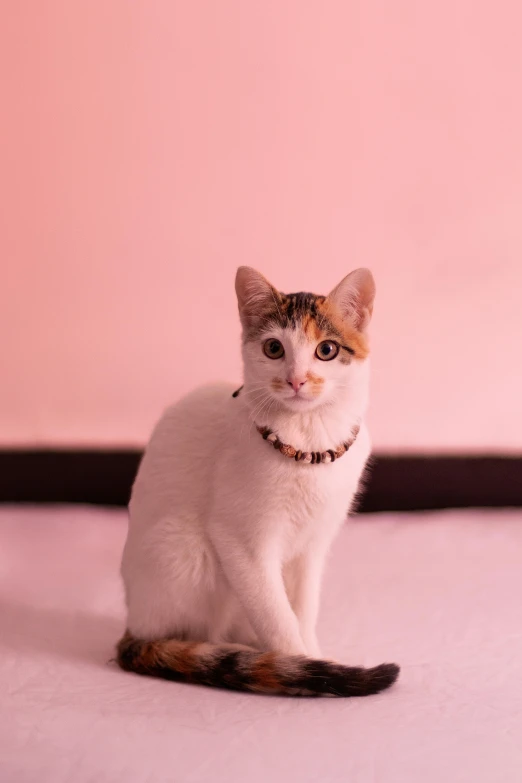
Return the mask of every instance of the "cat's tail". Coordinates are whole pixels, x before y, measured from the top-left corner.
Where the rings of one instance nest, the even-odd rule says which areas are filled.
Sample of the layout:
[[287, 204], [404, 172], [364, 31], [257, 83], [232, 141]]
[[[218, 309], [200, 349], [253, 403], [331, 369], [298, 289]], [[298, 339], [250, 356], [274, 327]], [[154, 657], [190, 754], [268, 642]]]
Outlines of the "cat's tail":
[[217, 645], [204, 642], [191, 642], [172, 639], [153, 641], [146, 641], [135, 638], [127, 631], [119, 643], [117, 649], [117, 661], [122, 669], [140, 674], [178, 681], [243, 691], [294, 696], [332, 696], [336, 697], [363, 696], [377, 693], [391, 686], [398, 677], [399, 667], [395, 664], [384, 664], [371, 668], [352, 667], [322, 660], [310, 659], [303, 656], [287, 656], [272, 652], [261, 652], [229, 644]]

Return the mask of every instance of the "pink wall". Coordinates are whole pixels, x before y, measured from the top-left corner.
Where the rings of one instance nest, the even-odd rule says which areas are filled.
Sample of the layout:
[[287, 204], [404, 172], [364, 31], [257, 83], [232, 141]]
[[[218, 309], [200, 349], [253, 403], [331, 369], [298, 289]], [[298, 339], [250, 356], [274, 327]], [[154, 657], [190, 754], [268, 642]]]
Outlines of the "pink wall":
[[513, 2], [386, 0], [230, 0], [205, 2], [180, 0], [23, 0], [4, 4], [0, 48], [1, 70], [5, 83], [1, 129], [2, 166], [0, 328], [0, 444], [142, 444], [162, 406], [195, 384], [219, 377], [239, 380], [238, 324], [233, 293], [233, 275], [239, 263], [255, 264], [281, 288], [325, 291], [356, 265], [372, 266], [379, 286], [373, 332], [374, 378], [371, 419], [376, 447], [391, 450], [516, 450], [521, 448], [522, 226], [522, 72], [520, 4]]

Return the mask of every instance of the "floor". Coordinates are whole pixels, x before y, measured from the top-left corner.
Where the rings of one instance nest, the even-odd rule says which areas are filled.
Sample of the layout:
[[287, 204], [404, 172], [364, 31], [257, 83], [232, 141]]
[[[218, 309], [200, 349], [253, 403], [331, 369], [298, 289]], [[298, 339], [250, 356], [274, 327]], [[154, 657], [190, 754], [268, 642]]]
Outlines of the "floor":
[[511, 783], [522, 779], [522, 511], [478, 511], [404, 515], [362, 516], [348, 523], [336, 543], [327, 571], [319, 631], [326, 655], [344, 662], [370, 664], [394, 660], [402, 665], [401, 678], [391, 690], [367, 699], [295, 700], [218, 691], [138, 677], [120, 672], [110, 660], [115, 642], [123, 627], [122, 593], [118, 577], [119, 558], [125, 535], [125, 512], [72, 506], [52, 508], [0, 507], [0, 781], [7, 783], [193, 783], [200, 781], [334, 783]]

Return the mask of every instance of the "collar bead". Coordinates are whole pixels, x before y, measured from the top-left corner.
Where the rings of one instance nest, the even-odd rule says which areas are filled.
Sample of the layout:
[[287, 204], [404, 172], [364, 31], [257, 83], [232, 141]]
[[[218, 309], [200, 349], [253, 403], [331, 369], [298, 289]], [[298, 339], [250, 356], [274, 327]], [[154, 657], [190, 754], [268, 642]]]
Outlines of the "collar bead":
[[[268, 428], [256, 424], [256, 428], [263, 438], [284, 456], [306, 464], [323, 464], [333, 462], [343, 456], [350, 448], [356, 439], [360, 429], [360, 425], [355, 425], [352, 429], [351, 435], [349, 439], [341, 444], [335, 449], [329, 449], [323, 452], [306, 452], [295, 449], [292, 445], [282, 443], [277, 435]], [[237, 398], [243, 389], [243, 385], [232, 394], [232, 397]]]
[[323, 464], [333, 462], [343, 456], [350, 448], [353, 444], [359, 432], [359, 424], [352, 429], [351, 437], [335, 449], [330, 449], [323, 452], [306, 452], [299, 450], [288, 444], [283, 443], [274, 432], [268, 428], [256, 424], [256, 428], [263, 438], [284, 456], [306, 464]]

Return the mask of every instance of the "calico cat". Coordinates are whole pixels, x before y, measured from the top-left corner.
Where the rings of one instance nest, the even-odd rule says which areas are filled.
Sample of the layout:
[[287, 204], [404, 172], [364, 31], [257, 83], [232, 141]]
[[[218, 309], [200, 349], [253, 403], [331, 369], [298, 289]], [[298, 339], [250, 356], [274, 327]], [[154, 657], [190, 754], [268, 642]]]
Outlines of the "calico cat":
[[350, 696], [374, 694], [395, 682], [400, 669], [393, 663], [367, 669], [342, 665], [321, 659], [316, 628], [323, 565], [332, 540], [346, 518], [370, 452], [370, 439], [363, 420], [367, 404], [369, 373], [367, 333], [376, 289], [369, 270], [359, 269], [348, 275], [328, 296], [280, 293], [256, 270], [240, 266], [235, 282], [243, 335], [244, 385], [238, 390], [225, 384], [200, 388], [168, 409], [156, 426], [139, 469], [129, 506], [130, 524], [121, 567], [128, 609], [127, 630], [118, 645], [117, 660], [122, 669], [168, 679], [270, 694]]

